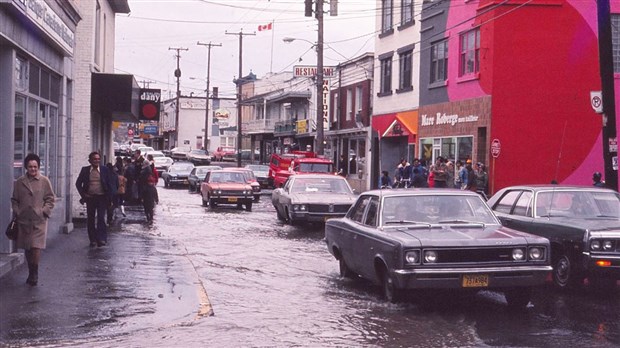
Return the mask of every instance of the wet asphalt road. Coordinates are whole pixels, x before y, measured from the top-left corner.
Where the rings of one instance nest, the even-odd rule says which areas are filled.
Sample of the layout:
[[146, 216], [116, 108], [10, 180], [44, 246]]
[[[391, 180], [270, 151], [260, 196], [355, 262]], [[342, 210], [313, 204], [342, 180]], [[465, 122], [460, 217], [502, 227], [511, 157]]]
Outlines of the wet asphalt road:
[[[338, 264], [326, 250], [322, 226], [292, 227], [278, 222], [268, 196], [263, 196], [250, 213], [231, 207], [206, 208], [201, 206], [200, 196], [183, 189], [166, 189], [159, 187], [160, 203], [152, 226], [141, 223], [139, 215], [133, 215], [121, 228], [120, 235], [140, 240], [152, 247], [143, 249], [142, 263], [166, 263], [165, 276], [160, 279], [137, 280], [121, 271], [106, 275], [111, 282], [134, 281], [138, 291], [117, 292], [112, 300], [122, 316], [122, 320], [94, 321], [87, 334], [82, 330], [69, 330], [64, 333], [49, 333], [50, 339], [37, 341], [52, 346], [131, 347], [246, 347], [339, 346], [426, 347], [446, 346], [583, 347], [588, 346], [611, 347], [620, 345], [620, 291], [593, 294], [587, 287], [579, 291], [559, 294], [549, 287], [536, 290], [531, 304], [525, 311], [517, 312], [508, 309], [502, 295], [486, 291], [469, 297], [446, 293], [427, 294], [401, 304], [387, 304], [381, 298], [379, 289], [362, 280], [345, 280], [338, 277]], [[176, 308], [174, 302], [168, 303], [169, 309], [151, 309], [148, 298], [165, 291], [151, 291], [140, 284], [162, 285], [178, 285], [177, 290], [191, 300], [189, 308]], [[213, 316], [199, 316], [201, 288], [206, 289]], [[93, 306], [112, 306], [108, 301], [94, 301]], [[10, 338], [0, 333], [4, 343], [11, 343]], [[27, 311], [31, 303], [19, 306]], [[135, 311], [122, 310], [128, 306]], [[187, 300], [179, 303], [187, 307]]]

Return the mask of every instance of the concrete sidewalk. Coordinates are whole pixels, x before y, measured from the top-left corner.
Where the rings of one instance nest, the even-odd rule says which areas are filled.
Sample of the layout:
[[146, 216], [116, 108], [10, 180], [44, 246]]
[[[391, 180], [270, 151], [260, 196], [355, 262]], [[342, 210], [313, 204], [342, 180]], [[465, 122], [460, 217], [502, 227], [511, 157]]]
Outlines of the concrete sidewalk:
[[17, 255], [8, 255], [1, 258], [4, 275], [0, 281], [0, 343], [19, 344], [33, 344], [43, 342], [61, 342], [65, 339], [91, 339], [95, 337], [169, 325], [176, 323], [187, 323], [211, 314], [207, 295], [191, 262], [176, 245], [175, 241], [164, 238], [156, 231], [157, 226], [145, 224], [142, 211], [128, 211], [128, 217], [117, 220], [110, 228], [107, 246], [91, 249], [84, 224], [76, 223], [75, 229], [69, 234], [60, 234], [48, 240], [47, 249], [42, 251], [39, 273], [39, 286], [31, 287], [25, 283], [28, 271], [23, 262], [23, 251]]

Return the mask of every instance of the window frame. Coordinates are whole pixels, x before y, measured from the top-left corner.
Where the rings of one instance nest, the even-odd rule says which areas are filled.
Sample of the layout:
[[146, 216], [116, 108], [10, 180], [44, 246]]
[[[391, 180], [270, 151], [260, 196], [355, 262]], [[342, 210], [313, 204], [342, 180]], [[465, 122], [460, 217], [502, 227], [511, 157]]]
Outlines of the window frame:
[[381, 17], [381, 33], [387, 33], [393, 30], [393, 0], [382, 0]]
[[[448, 78], [448, 61], [449, 57], [448, 52], [448, 39], [442, 39], [444, 40], [437, 41], [431, 44], [430, 69], [430, 77], [429, 82], [431, 85], [440, 83], [444, 85]], [[442, 48], [443, 46], [442, 55], [439, 54], [439, 52]]]
[[412, 0], [401, 0], [401, 18], [400, 25], [402, 26], [406, 26], [413, 23], [414, 21], [414, 7], [413, 9], [414, 1]]
[[392, 93], [391, 81], [392, 79], [392, 56], [380, 59], [380, 80], [379, 91], [378, 96], [388, 95]]
[[480, 70], [480, 28], [478, 27], [460, 34], [459, 39], [459, 77], [468, 77], [475, 76]]
[[[399, 53], [399, 86], [398, 91], [409, 91], [413, 89], [413, 50], [410, 50]], [[405, 80], [408, 76], [408, 81]]]

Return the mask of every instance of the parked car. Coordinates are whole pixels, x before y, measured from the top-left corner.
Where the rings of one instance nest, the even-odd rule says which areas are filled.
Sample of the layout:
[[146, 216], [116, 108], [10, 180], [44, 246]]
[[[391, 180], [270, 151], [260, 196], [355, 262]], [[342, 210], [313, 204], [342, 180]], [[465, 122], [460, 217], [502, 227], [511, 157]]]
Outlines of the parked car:
[[231, 147], [218, 147], [213, 153], [213, 160], [216, 161], [223, 161], [225, 156], [230, 155], [234, 155], [235, 153], [235, 149]]
[[538, 235], [549, 239], [551, 243], [551, 259], [553, 267], [553, 282], [560, 289], [581, 285], [586, 277], [595, 286], [604, 288], [615, 287], [620, 277], [620, 196], [618, 192], [602, 188], [552, 185], [541, 185], [537, 186], [516, 186], [504, 188], [491, 197], [488, 203], [505, 226], [518, 230]]
[[113, 142], [113, 148], [115, 157], [116, 156], [121, 156], [121, 148], [119, 143], [117, 142]]
[[120, 155], [123, 156], [129, 156], [131, 155], [130, 146], [129, 144], [120, 144], [119, 149], [120, 147]]
[[331, 218], [344, 216], [356, 199], [356, 195], [344, 177], [326, 174], [298, 174], [290, 177], [282, 188], [274, 189], [271, 199], [279, 220], [288, 222], [293, 225], [308, 222], [317, 222], [322, 223]]
[[165, 156], [163, 152], [154, 150], [155, 151], [150, 151], [145, 154], [144, 153], [144, 157], [151, 155], [153, 156], [153, 160], [156, 168], [159, 173], [161, 174], [166, 171], [168, 171], [169, 167], [173, 164], [174, 161], [169, 157]]
[[250, 164], [245, 166], [245, 168], [252, 170], [256, 179], [262, 188], [268, 188], [269, 186], [269, 166], [265, 165], [262, 165]]
[[191, 171], [193, 170], [194, 166], [191, 162], [174, 162], [169, 168], [167, 172], [162, 173], [161, 177], [164, 182], [164, 186], [167, 188], [171, 187], [175, 185], [188, 185], [189, 183], [188, 178]]
[[186, 156], [187, 160], [191, 162], [195, 165], [209, 165], [211, 162], [211, 157], [206, 150], [196, 149], [195, 150], [191, 150]]
[[208, 166], [198, 166], [193, 169], [190, 173], [188, 179], [189, 184], [189, 188], [188, 188], [190, 192], [200, 192], [201, 183], [204, 179], [207, 173], [212, 170], [217, 170], [224, 169], [220, 166], [210, 165]]
[[187, 154], [191, 151], [191, 147], [187, 146], [179, 146], [181, 147], [176, 147], [174, 148], [170, 151], [171, 155], [170, 155], [173, 160], [186, 160], [187, 158]]
[[247, 182], [244, 173], [233, 170], [223, 169], [217, 170], [209, 171], [201, 184], [201, 196], [203, 206], [208, 206], [214, 208], [221, 204], [231, 204], [236, 205], [240, 209], [245, 205], [247, 212], [252, 210], [253, 195], [251, 185]]
[[291, 160], [290, 165], [287, 170], [280, 170], [275, 172], [274, 183], [274, 187], [281, 187], [290, 175], [305, 173], [330, 173], [334, 174], [333, 164], [331, 160], [324, 158], [316, 158], [306, 157], [304, 158], [298, 158]]
[[236, 170], [242, 172], [246, 177], [247, 182], [251, 185], [253, 193], [254, 201], [258, 201], [260, 200], [261, 192], [261, 186], [258, 182], [252, 170], [245, 168], [228, 168], [232, 170]]
[[142, 146], [137, 148], [143, 156], [148, 153], [151, 152], [155, 151], [153, 147], [146, 146]]
[[478, 194], [474, 192], [457, 190], [409, 189], [367, 191], [360, 195], [345, 217], [327, 220], [325, 228], [325, 238], [329, 251], [339, 262], [340, 276], [353, 278], [360, 276], [382, 286], [383, 294], [388, 301], [396, 302], [408, 291], [416, 289], [459, 289], [463, 291], [493, 290], [503, 292], [510, 307], [524, 307], [529, 303], [532, 288], [544, 283], [552, 268], [549, 261], [550, 242], [545, 238], [510, 229], [503, 226]]

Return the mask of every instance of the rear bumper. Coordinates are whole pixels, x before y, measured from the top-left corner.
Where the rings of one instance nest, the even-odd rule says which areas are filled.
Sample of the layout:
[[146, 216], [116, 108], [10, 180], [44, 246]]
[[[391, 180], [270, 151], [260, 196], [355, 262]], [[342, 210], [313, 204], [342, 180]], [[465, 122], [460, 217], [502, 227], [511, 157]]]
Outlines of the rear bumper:
[[488, 286], [480, 287], [475, 289], [537, 286], [544, 284], [548, 276], [552, 270], [552, 266], [546, 265], [532, 265], [530, 266], [483, 267], [471, 268], [447, 268], [425, 269], [400, 269], [393, 272], [398, 287], [402, 289], [444, 289], [467, 288], [463, 284], [463, 279], [465, 275], [484, 275], [488, 276]]

